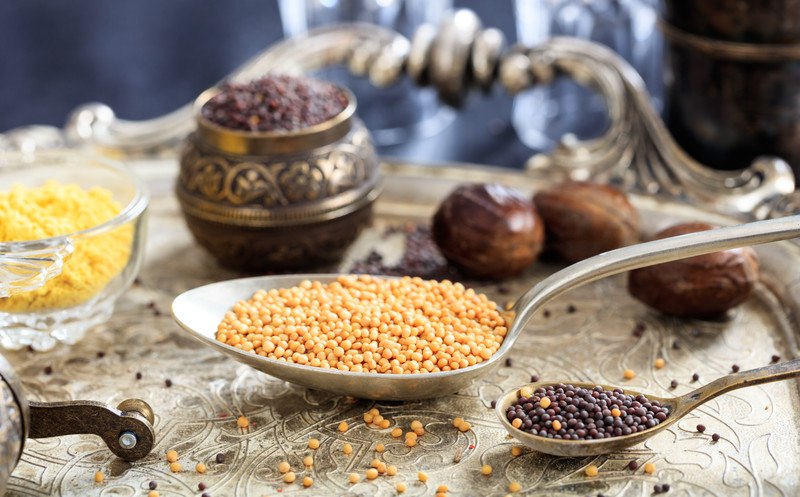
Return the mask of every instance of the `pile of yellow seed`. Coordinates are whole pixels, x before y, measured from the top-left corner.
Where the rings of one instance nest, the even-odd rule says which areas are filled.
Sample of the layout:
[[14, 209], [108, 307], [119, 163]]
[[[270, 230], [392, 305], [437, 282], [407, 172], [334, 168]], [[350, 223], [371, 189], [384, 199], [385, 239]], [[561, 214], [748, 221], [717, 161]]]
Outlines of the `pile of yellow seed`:
[[329, 284], [305, 281], [295, 287], [256, 292], [251, 299], [237, 303], [218, 326], [217, 340], [251, 353], [287, 362], [355, 372], [406, 374], [457, 370], [487, 360], [498, 350], [507, 332], [506, 321], [492, 301], [459, 283], [425, 280], [419, 278], [383, 279], [367, 276], [349, 275]]

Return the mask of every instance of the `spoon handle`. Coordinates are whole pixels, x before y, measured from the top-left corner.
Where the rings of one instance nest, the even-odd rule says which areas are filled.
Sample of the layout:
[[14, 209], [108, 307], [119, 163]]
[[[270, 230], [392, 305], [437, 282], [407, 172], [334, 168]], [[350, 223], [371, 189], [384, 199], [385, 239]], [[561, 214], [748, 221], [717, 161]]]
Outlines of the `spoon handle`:
[[800, 377], [800, 359], [794, 359], [785, 362], [751, 370], [734, 373], [721, 377], [679, 398], [677, 417], [681, 417], [685, 413], [720, 395], [736, 389], [793, 378]]
[[800, 214], [781, 218], [754, 222], [681, 235], [638, 244], [603, 253], [576, 263], [551, 275], [534, 286], [519, 299], [515, 305], [515, 331], [521, 330], [536, 310], [547, 302], [572, 289], [608, 276], [639, 268], [718, 251], [794, 238], [800, 236]]

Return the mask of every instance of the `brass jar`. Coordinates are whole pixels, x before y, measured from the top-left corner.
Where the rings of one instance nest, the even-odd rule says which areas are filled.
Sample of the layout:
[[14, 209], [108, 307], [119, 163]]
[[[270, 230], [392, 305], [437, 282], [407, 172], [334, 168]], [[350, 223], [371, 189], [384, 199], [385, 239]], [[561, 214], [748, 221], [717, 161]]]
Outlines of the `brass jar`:
[[338, 261], [363, 228], [371, 221], [373, 203], [380, 191], [378, 160], [368, 131], [356, 114], [356, 101], [352, 93], [344, 89], [349, 104], [339, 114], [317, 125], [287, 132], [252, 132], [224, 128], [204, 118], [200, 111], [206, 102], [221, 91], [212, 87], [197, 98], [193, 109], [198, 129], [187, 138], [181, 156], [176, 193], [188, 226], [198, 243], [209, 251], [223, 266], [244, 271], [280, 271], [313, 268]]

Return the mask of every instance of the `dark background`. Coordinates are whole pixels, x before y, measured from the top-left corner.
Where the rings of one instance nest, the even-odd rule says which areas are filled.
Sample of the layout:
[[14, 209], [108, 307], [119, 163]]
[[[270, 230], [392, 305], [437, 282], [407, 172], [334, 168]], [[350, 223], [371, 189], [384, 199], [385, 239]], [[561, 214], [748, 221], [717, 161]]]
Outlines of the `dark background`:
[[[201, 91], [219, 80], [253, 55], [283, 36], [276, 0], [70, 0], [0, 1], [0, 131], [29, 124], [63, 125], [68, 113], [82, 103], [97, 101], [107, 104], [123, 119], [144, 119], [159, 116], [190, 101]], [[453, 124], [437, 136], [383, 149], [382, 154], [427, 162], [465, 161], [519, 168], [533, 151], [519, 142], [510, 124], [512, 99], [497, 88], [491, 95], [473, 94]], [[455, 6], [474, 9], [485, 25], [501, 28], [511, 44], [516, 39], [512, 0], [455, 0]]]

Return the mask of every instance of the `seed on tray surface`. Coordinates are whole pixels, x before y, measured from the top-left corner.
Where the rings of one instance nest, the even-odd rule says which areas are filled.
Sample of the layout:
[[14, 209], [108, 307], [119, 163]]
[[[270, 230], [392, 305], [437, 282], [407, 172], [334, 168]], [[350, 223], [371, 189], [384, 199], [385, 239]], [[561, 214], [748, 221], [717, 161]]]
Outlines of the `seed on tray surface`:
[[283, 474], [288, 473], [291, 469], [290, 465], [287, 461], [283, 461], [279, 463], [278, 468], [279, 472]]
[[721, 438], [719, 434], [717, 433], [713, 433], [711, 439], [715, 442], [719, 441], [720, 437]]
[[313, 480], [311, 477], [307, 476], [303, 478], [303, 486], [307, 488], [308, 487], [309, 487], [313, 484]]
[[343, 453], [347, 455], [349, 455], [353, 452], [353, 448], [351, 444], [347, 443], [345, 443], [343, 447]]
[[695, 372], [692, 376], [692, 382], [695, 382], [699, 380], [699, 375], [696, 373]]
[[628, 464], [628, 468], [633, 471], [635, 471], [637, 468], [638, 470], [638, 462], [635, 460], [631, 460]]
[[520, 491], [522, 487], [521, 488], [521, 484], [515, 481], [510, 483], [508, 488], [510, 492], [515, 493]]
[[178, 462], [171, 462], [169, 466], [170, 471], [174, 473], [177, 473], [182, 471], [182, 467], [180, 463]]
[[201, 463], [197, 463], [195, 468], [197, 473], [198, 473], [202, 474], [206, 472], [207, 468], [206, 468], [205, 464]]
[[378, 470], [375, 468], [369, 468], [366, 472], [366, 478], [370, 480], [375, 480], [378, 476]]
[[100, 471], [96, 471], [94, 475], [94, 481], [97, 483], [103, 483], [105, 479], [105, 474]]
[[348, 477], [349, 482], [352, 484], [358, 483], [360, 480], [360, 476], [356, 473], [350, 473]]
[[696, 427], [697, 431], [701, 433], [703, 433], [706, 429], [706, 427], [702, 424], [698, 424]]
[[644, 468], [644, 472], [649, 474], [653, 474], [655, 471], [655, 465], [652, 463], [645, 463]]
[[248, 428], [250, 424], [248, 419], [244, 416], [239, 416], [237, 419], [237, 426], [242, 429]]
[[424, 483], [427, 482], [428, 478], [428, 475], [424, 472], [420, 471], [417, 476], [419, 481]]
[[401, 428], [397, 427], [398, 428], [393, 429], [391, 433], [391, 436], [395, 438], [398, 438], [402, 436], [403, 432]]
[[[513, 425], [523, 431], [544, 437], [571, 440], [584, 440], [599, 439], [632, 434], [655, 426], [666, 420], [669, 414], [669, 410], [656, 401], [650, 401], [644, 395], [631, 396], [618, 388], [612, 391], [606, 390], [599, 386], [590, 389], [561, 384], [537, 388], [530, 397], [519, 397], [516, 402], [507, 408], [506, 417]], [[615, 417], [611, 410], [616, 410], [620, 414]]]
[[309, 467], [313, 466], [313, 457], [310, 455], [306, 456], [305, 456], [303, 460], [303, 463], [305, 467]]
[[662, 358], [657, 358], [654, 363], [654, 367], [657, 369], [661, 369], [666, 365], [666, 361]]
[[458, 283], [406, 277], [392, 280], [363, 275], [348, 275], [327, 284], [305, 281], [291, 288], [256, 291], [251, 299], [236, 303], [218, 326], [216, 340], [254, 354], [298, 364], [356, 372], [406, 374], [457, 370], [488, 360], [499, 348], [507, 332], [506, 321], [493, 302]]
[[512, 446], [511, 451], [511, 453], [513, 457], [517, 457], [521, 455], [522, 453], [522, 448], [518, 446]]
[[154, 490], [156, 489], [158, 485], [156, 481], [152, 480], [148, 483], [148, 487], [150, 490]]
[[593, 477], [597, 476], [599, 472], [598, 466], [594, 465], [590, 465], [586, 467], [585, 472], [586, 476]]
[[386, 474], [389, 476], [394, 476], [397, 474], [398, 470], [398, 468], [396, 466], [392, 465], [388, 465], [386, 469]]
[[294, 472], [290, 471], [283, 475], [283, 481], [286, 483], [293, 483], [296, 479], [296, 475]]
[[489, 465], [483, 465], [481, 468], [481, 473], [486, 476], [487, 476], [491, 475], [492, 471], [492, 467]]
[[221, 464], [225, 462], [225, 455], [222, 453], [217, 453], [215, 457], [215, 459], [216, 463]]
[[166, 453], [166, 460], [171, 463], [177, 461], [178, 459], [178, 455], [177, 451], [173, 450], [168, 450]]
[[376, 452], [381, 453], [383, 453], [385, 450], [385, 445], [381, 443], [378, 443], [375, 448]]
[[349, 427], [347, 423], [345, 421], [341, 421], [343, 422], [340, 422], [337, 429], [338, 429], [338, 431], [343, 433], [347, 431]]
[[436, 490], [437, 493], [446, 493], [449, 491], [449, 487], [446, 485], [439, 485]]
[[406, 491], [407, 490], [407, 486], [405, 483], [401, 482], [400, 482], [396, 484], [396, 490], [398, 493], [402, 493]]
[[160, 495], [158, 491], [154, 490], [150, 490], [147, 495], [147, 497], [159, 497]]
[[314, 450], [318, 449], [320, 445], [320, 441], [319, 440], [315, 438], [311, 438], [308, 442], [308, 447], [313, 450]]
[[624, 378], [629, 380], [634, 378], [636, 374], [635, 373], [634, 371], [630, 369], [626, 369], [623, 374]]

